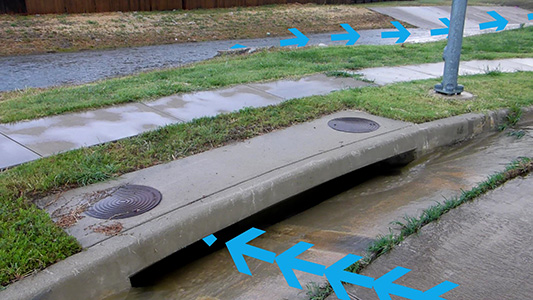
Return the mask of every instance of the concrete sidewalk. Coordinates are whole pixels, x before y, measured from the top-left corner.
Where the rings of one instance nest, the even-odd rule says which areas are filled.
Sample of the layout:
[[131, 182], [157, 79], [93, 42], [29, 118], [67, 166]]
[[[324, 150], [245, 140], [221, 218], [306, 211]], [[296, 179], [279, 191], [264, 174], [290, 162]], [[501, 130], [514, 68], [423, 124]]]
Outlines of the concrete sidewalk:
[[[533, 174], [525, 178], [517, 178], [494, 191], [447, 213], [439, 220], [424, 227], [419, 234], [408, 238], [388, 254], [379, 258], [364, 269], [361, 274], [378, 278], [399, 265], [412, 271], [396, 281], [398, 284], [424, 291], [446, 280], [460, 285], [456, 288], [446, 293], [442, 297], [449, 300], [500, 299], [530, 299], [533, 294], [533, 285], [531, 281], [533, 261], [533, 236], [531, 232], [533, 228]], [[374, 290], [348, 285], [347, 290], [351, 299], [378, 300]], [[334, 294], [328, 300], [338, 299]]]
[[[450, 18], [451, 10], [451, 6], [411, 6], [389, 7], [384, 6], [382, 7], [371, 7], [370, 10], [392, 17], [400, 21], [405, 22], [420, 28], [430, 29], [445, 28], [444, 24], [438, 19], [443, 18]], [[479, 30], [479, 24], [495, 20], [486, 12], [491, 11], [495, 11], [508, 21], [509, 25], [513, 25], [527, 23], [527, 16], [529, 11], [517, 7], [493, 6], [468, 6], [466, 11], [465, 28], [466, 33], [472, 30]]]
[[[323, 95], [346, 88], [357, 88], [368, 86], [369, 83], [348, 78], [335, 78], [319, 74], [294, 80], [282, 80], [273, 82], [241, 85], [218, 90], [176, 95], [154, 101], [121, 105], [79, 113], [74, 113], [9, 124], [0, 124], [0, 169], [13, 166], [43, 157], [66, 151], [130, 137], [168, 124], [186, 122], [196, 118], [234, 111], [247, 107], [258, 107], [278, 104], [287, 100], [316, 95]], [[381, 85], [412, 80], [436, 78], [441, 77], [444, 63], [365, 69], [356, 72], [365, 78]], [[487, 61], [477, 61], [461, 62], [460, 75], [482, 74], [489, 70], [499, 70], [503, 72], [533, 71], [533, 58]]]

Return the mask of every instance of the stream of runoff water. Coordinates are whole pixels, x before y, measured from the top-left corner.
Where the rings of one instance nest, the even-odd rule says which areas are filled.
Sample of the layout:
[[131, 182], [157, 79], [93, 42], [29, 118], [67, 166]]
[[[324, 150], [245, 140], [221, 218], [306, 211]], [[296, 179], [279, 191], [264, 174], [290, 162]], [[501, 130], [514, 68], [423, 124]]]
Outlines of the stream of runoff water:
[[[44, 88], [54, 86], [82, 84], [108, 78], [124, 76], [151, 70], [175, 67], [212, 58], [217, 54], [218, 50], [227, 50], [236, 44], [240, 44], [250, 47], [259, 48], [275, 46], [279, 46], [280, 40], [288, 37], [271, 37], [257, 39], [213, 41], [193, 43], [184, 43], [115, 49], [111, 50], [98, 50], [63, 53], [56, 53], [3, 57], [0, 58], [0, 92], [31, 88]], [[383, 30], [362, 30], [357, 45], [371, 45], [394, 44], [396, 39], [382, 39], [380, 35]], [[309, 45], [343, 45], [347, 41], [331, 41], [331, 33], [309, 34], [310, 40]], [[428, 29], [410, 29], [411, 33], [409, 41], [426, 42], [442, 39], [445, 37], [431, 37]]]
[[[265, 234], [250, 243], [253, 245], [279, 254], [302, 240], [315, 245], [298, 258], [328, 266], [350, 253], [362, 256], [367, 246], [380, 234], [387, 234], [392, 221], [401, 219], [407, 215], [416, 216], [424, 209], [447, 198], [458, 195], [462, 189], [467, 190], [493, 173], [503, 170], [507, 164], [518, 157], [533, 157], [533, 126], [529, 125], [521, 128], [526, 135], [519, 139], [506, 133], [495, 133], [452, 147], [446, 147], [420, 158], [401, 168], [385, 168], [378, 166], [365, 170], [357, 175], [356, 185], [316, 205], [269, 226], [259, 227], [265, 230]], [[185, 299], [220, 300], [231, 299], [308, 299], [305, 286], [309, 282], [325, 283], [324, 278], [295, 271], [297, 276], [304, 289], [300, 290], [288, 286], [277, 265], [246, 258], [253, 277], [238, 272], [226, 248], [221, 249], [167, 272], [148, 286], [128, 290], [105, 299], [112, 300]]]

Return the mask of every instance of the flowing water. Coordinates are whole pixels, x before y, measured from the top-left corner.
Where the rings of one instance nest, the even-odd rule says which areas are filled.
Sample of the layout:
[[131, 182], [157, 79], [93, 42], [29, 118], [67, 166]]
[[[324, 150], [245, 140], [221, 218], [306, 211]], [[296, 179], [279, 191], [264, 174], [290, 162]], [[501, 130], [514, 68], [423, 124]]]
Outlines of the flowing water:
[[[526, 135], [519, 139], [504, 133], [494, 133], [460, 145], [440, 149], [400, 168], [386, 168], [380, 165], [365, 169], [357, 174], [357, 185], [322, 202], [270, 226], [259, 227], [267, 232], [253, 241], [253, 245], [279, 254], [302, 240], [315, 245], [299, 258], [329, 266], [349, 253], [361, 255], [369, 244], [380, 234], [387, 234], [391, 221], [400, 220], [406, 215], [417, 215], [425, 208], [448, 197], [458, 195], [462, 189], [469, 189], [489, 175], [504, 169], [509, 162], [521, 156], [533, 157], [533, 126], [522, 126]], [[253, 276], [242, 274], [237, 271], [226, 248], [220, 249], [164, 274], [152, 285], [140, 288], [134, 288], [108, 298], [108, 300], [171, 299], [307, 299], [305, 284], [311, 282], [324, 283], [324, 278], [295, 271], [304, 290], [288, 287], [276, 264], [246, 258]], [[309, 199], [314, 196], [306, 195]]]
[[[101, 50], [16, 56], [0, 57], [0, 92], [34, 87], [36, 88], [87, 83], [107, 78], [118, 77], [151, 70], [183, 66], [183, 65], [212, 58], [216, 55], [218, 50], [227, 50], [236, 44], [240, 44], [250, 47], [258, 48], [279, 46], [280, 39], [291, 37], [267, 38], [241, 40], [232, 40], [174, 44]], [[360, 32], [361, 36], [356, 45], [373, 45], [394, 44], [396, 39], [382, 39], [380, 35], [382, 30], [365, 30]], [[330, 45], [343, 45], [347, 41], [331, 41], [331, 33], [309, 34], [310, 40], [309, 45], [325, 44]], [[411, 35], [409, 41], [420, 42], [427, 42], [445, 38], [443, 37], [431, 37], [428, 29], [410, 29]], [[476, 31], [468, 34], [480, 34]]]

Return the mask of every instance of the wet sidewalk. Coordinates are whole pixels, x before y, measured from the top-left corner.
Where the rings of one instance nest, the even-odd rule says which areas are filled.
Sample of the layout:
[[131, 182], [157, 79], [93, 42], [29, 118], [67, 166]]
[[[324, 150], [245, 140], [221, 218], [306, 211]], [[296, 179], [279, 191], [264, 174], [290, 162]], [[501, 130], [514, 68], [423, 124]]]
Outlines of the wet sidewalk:
[[[458, 287], [441, 296], [447, 300], [462, 299], [530, 299], [533, 294], [533, 286], [531, 282], [533, 255], [532, 249], [533, 237], [531, 233], [533, 220], [533, 174], [525, 178], [514, 179], [498, 189], [447, 213], [439, 221], [431, 223], [422, 229], [419, 234], [408, 238], [391, 252], [373, 262], [360, 274], [378, 278], [399, 265], [412, 271], [399, 279], [395, 283], [424, 291], [446, 280], [456, 283]], [[373, 290], [349, 285], [347, 289], [351, 299], [363, 299], [368, 300], [379, 299]], [[332, 294], [327, 300], [339, 299]]]
[[[170, 96], [153, 101], [121, 105], [79, 113], [73, 113], [10, 124], [0, 124], [0, 168], [10, 167], [33, 160], [82, 147], [86, 147], [134, 136], [170, 124], [186, 122], [196, 118], [234, 111], [247, 107], [259, 107], [278, 104], [287, 100], [317, 95], [325, 95], [337, 90], [349, 88], [359, 88], [370, 85], [370, 83], [348, 78], [327, 77], [321, 73], [299, 79], [242, 85], [216, 90]], [[441, 77], [444, 63], [365, 69], [356, 72], [366, 79], [380, 85], [413, 80], [436, 78]], [[498, 70], [504, 72], [533, 71], [533, 58], [486, 61], [468, 61], [461, 64], [460, 75], [482, 74], [490, 70]]]

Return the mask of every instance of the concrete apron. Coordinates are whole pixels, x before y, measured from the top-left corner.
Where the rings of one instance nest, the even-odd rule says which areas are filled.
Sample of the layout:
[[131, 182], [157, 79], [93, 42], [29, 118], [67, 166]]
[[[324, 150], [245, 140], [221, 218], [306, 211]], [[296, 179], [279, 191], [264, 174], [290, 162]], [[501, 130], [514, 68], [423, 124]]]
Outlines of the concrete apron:
[[[90, 230], [91, 225], [108, 225], [115, 222], [97, 220], [87, 216], [66, 230], [79, 240], [85, 250], [34, 275], [13, 284], [0, 294], [1, 299], [95, 299], [130, 287], [129, 277], [154, 263], [210, 234], [218, 231], [297, 194], [335, 178], [376, 162], [413, 150], [421, 154], [437, 147], [456, 143], [493, 129], [503, 122], [508, 111], [502, 110], [486, 114], [469, 114], [417, 125], [383, 118], [356, 111], [345, 111], [292, 127], [165, 164], [127, 174], [116, 180], [73, 190], [44, 199], [41, 203], [50, 213], [76, 207], [85, 198], [95, 192], [126, 184], [142, 184], [158, 188], [164, 196], [161, 204], [152, 211], [133, 218], [120, 220], [124, 230], [118, 235], [110, 237]], [[364, 117], [380, 123], [381, 127], [376, 132], [361, 134], [352, 134], [335, 131], [327, 127], [327, 122], [333, 118], [347, 116]], [[533, 119], [533, 108], [524, 111], [523, 119]]]

